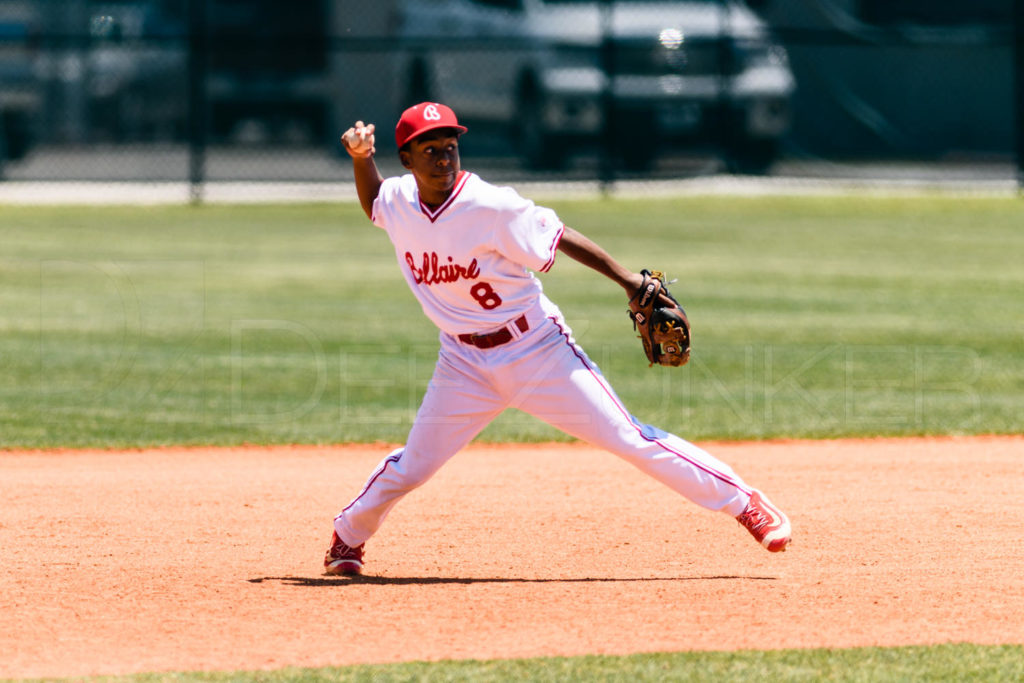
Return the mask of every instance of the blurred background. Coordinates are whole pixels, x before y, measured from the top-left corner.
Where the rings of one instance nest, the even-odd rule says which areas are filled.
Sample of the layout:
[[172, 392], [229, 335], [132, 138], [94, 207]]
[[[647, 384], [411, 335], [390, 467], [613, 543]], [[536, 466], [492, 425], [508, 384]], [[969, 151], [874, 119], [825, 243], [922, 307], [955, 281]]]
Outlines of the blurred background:
[[682, 179], [724, 175], [791, 178], [868, 177], [885, 182], [952, 179], [1015, 186], [1024, 180], [1024, 0], [941, 2], [930, 0], [643, 0], [301, 0], [0, 0], [0, 185], [81, 182], [181, 183], [198, 199], [210, 183], [334, 183], [350, 178], [349, 163], [338, 142], [339, 134], [357, 119], [378, 123], [378, 160], [385, 174], [399, 172], [391, 130], [404, 107], [423, 100], [444, 101], [471, 129], [462, 146], [466, 165], [495, 181]]

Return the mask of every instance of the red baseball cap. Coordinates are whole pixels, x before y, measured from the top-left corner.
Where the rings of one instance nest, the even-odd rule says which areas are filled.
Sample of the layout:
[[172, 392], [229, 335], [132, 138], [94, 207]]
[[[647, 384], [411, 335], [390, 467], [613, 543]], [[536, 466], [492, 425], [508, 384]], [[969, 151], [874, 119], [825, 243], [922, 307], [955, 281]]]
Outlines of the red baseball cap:
[[445, 104], [424, 102], [406, 109], [403, 113], [396, 127], [395, 135], [397, 147], [400, 148], [414, 138], [428, 131], [440, 128], [453, 128], [461, 134], [467, 132], [467, 128], [459, 124], [453, 110]]

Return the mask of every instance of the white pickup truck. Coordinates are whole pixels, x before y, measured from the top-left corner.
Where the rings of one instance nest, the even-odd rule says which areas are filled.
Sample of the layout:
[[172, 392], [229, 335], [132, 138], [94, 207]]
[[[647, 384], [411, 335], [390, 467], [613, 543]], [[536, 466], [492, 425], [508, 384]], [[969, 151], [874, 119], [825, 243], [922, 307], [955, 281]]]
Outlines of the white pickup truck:
[[[397, 0], [379, 4], [388, 8], [377, 28], [388, 41], [388, 64], [373, 71], [372, 78], [388, 85], [386, 97], [395, 111], [418, 101], [437, 100], [450, 105], [468, 125], [495, 126], [511, 135], [529, 167], [560, 168], [574, 152], [600, 144], [608, 115], [612, 129], [626, 125], [649, 132], [643, 142], [616, 149], [620, 162], [633, 169], [647, 168], [661, 150], [707, 146], [719, 150], [733, 171], [764, 172], [776, 158], [780, 140], [790, 125], [790, 101], [795, 85], [784, 48], [772, 41], [766, 25], [745, 3], [734, 0], [613, 0]], [[361, 84], [348, 80], [348, 93], [357, 94]], [[343, 14], [341, 31], [353, 36]]]

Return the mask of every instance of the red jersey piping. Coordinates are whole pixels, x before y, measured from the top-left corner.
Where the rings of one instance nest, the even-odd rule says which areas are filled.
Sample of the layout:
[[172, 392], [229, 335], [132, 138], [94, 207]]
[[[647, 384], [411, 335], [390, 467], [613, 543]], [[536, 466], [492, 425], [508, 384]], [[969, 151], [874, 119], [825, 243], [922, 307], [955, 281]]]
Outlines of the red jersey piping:
[[444, 203], [436, 209], [432, 209], [422, 201], [423, 200], [417, 194], [420, 210], [433, 224], [441, 215], [454, 201], [465, 185], [472, 173], [465, 171], [460, 171], [460, 174], [450, 195]]
[[553, 265], [556, 257], [558, 246], [564, 234], [565, 228], [564, 222], [561, 226], [552, 242], [550, 250], [550, 256], [548, 260], [540, 270], [540, 272], [547, 272]]

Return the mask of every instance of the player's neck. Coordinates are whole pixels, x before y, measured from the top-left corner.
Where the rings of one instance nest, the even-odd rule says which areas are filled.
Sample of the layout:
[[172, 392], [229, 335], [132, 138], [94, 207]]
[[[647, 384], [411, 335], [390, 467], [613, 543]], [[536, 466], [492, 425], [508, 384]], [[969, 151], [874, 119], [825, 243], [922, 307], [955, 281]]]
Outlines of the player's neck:
[[437, 209], [448, 201], [466, 172], [465, 170], [460, 170], [456, 175], [452, 187], [445, 189], [432, 188], [417, 181], [419, 199], [423, 204], [432, 209]]

